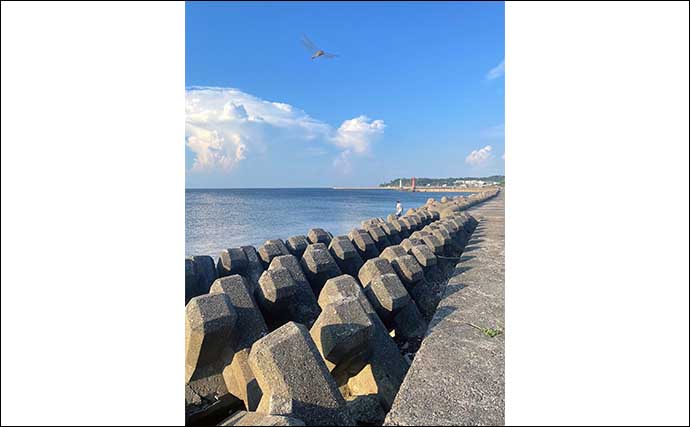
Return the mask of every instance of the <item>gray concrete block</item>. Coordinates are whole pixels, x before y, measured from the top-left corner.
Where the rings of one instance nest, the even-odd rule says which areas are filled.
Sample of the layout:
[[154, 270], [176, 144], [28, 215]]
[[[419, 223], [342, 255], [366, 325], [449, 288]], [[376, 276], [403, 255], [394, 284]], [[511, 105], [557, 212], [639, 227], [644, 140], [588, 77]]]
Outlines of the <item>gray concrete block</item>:
[[441, 245], [442, 251], [442, 255], [451, 256], [456, 255], [456, 250], [455, 243], [452, 239], [450, 235], [444, 230], [439, 228], [430, 229], [432, 236], [436, 238]]
[[391, 264], [396, 273], [408, 290], [415, 286], [424, 279], [424, 274], [422, 266], [417, 261], [413, 255], [404, 254], [404, 255], [394, 258], [391, 262]]
[[404, 379], [409, 366], [400, 353], [396, 345], [390, 336], [388, 331], [364, 293], [361, 287], [353, 277], [347, 275], [343, 275], [327, 281], [319, 297], [319, 305], [323, 307], [346, 298], [357, 298], [369, 316], [374, 326], [374, 333], [372, 339], [373, 352], [368, 365], [356, 375], [348, 380], [347, 387], [353, 395], [363, 395], [376, 394], [385, 409], [389, 409], [393, 403], [397, 392]]
[[223, 277], [238, 274], [246, 274], [248, 263], [247, 257], [242, 248], [229, 248], [222, 251], [221, 252], [218, 259], [216, 269], [217, 267], [218, 277]]
[[403, 284], [395, 273], [376, 276], [364, 290], [365, 295], [370, 302], [379, 317], [389, 329], [392, 327], [394, 318], [397, 313], [410, 303], [410, 297]]
[[385, 274], [395, 274], [395, 273], [389, 261], [384, 258], [377, 257], [366, 261], [360, 270], [358, 276], [360, 282], [364, 287], [368, 286], [375, 277]]
[[363, 395], [360, 395], [346, 402], [347, 408], [358, 425], [382, 425], [385, 419], [386, 413], [377, 395], [375, 394], [367, 394]]
[[[234, 355], [234, 350], [231, 345], [231, 339], [237, 320], [237, 313], [231, 306], [228, 296], [223, 294], [207, 294], [190, 299], [185, 310], [185, 382], [191, 386], [194, 381], [221, 374], [223, 367], [229, 363]], [[197, 394], [202, 395], [206, 393], [196, 389]]]
[[283, 255], [289, 254], [286, 247], [286, 251], [284, 254], [280, 245], [279, 245], [267, 241], [267, 242], [260, 246], [258, 252], [263, 264], [264, 269], [268, 268], [273, 258]]
[[190, 257], [185, 258], [185, 306], [189, 301], [190, 299], [203, 294], [200, 283], [200, 278], [196, 271], [195, 264], [194, 260]]
[[427, 234], [422, 236], [420, 240], [422, 240], [432, 251], [436, 255], [444, 255], [444, 244], [437, 237], [432, 234]]
[[410, 300], [411, 301], [396, 314], [393, 320], [396, 336], [405, 340], [422, 339], [426, 333], [427, 323], [423, 317], [414, 301]]
[[375, 225], [380, 224], [383, 222], [384, 222], [382, 218], [377, 218], [379, 217], [375, 218], [374, 218], [363, 220], [361, 223], [362, 228], [366, 228], [369, 225]]
[[348, 235], [349, 238], [359, 253], [361, 258], [365, 261], [372, 258], [378, 257], [380, 253], [369, 233], [364, 230], [358, 229], [352, 229]]
[[245, 277], [252, 293], [256, 297], [256, 293], [259, 286], [259, 280], [264, 270], [264, 267], [255, 248], [252, 246], [243, 246], [241, 247], [247, 258], [247, 267]]
[[290, 254], [294, 256], [298, 259], [300, 259], [309, 243], [306, 236], [301, 235], [291, 237], [286, 240], [286, 246]]
[[395, 245], [399, 244], [402, 240], [398, 231], [393, 225], [388, 222], [383, 222], [378, 225], [383, 229], [386, 234], [391, 245]]
[[271, 239], [264, 242], [267, 244], [272, 244], [278, 246], [282, 255], [289, 255], [290, 253], [287, 247], [284, 242], [280, 239]]
[[202, 294], [208, 293], [211, 285], [218, 277], [216, 267], [212, 258], [204, 255], [205, 256], [191, 256], [195, 264], [195, 270], [199, 278], [199, 285]]
[[317, 296], [328, 279], [339, 276], [342, 274], [337, 264], [324, 244], [319, 243], [310, 245], [306, 249], [300, 262], [301, 267], [305, 273], [308, 280], [315, 295]]
[[365, 229], [369, 234], [374, 242], [379, 252], [383, 251], [387, 247], [391, 245], [391, 243], [382, 227], [379, 225], [368, 225]]
[[407, 254], [406, 250], [400, 245], [393, 245], [388, 247], [382, 251], [380, 257], [386, 259], [390, 262], [397, 257], [402, 256]]
[[398, 220], [403, 226], [407, 228], [407, 235], [409, 238], [409, 235], [417, 229], [417, 226], [415, 222], [408, 217], [400, 217]]
[[297, 287], [293, 300], [288, 305], [289, 316], [290, 320], [303, 324], [310, 328], [319, 315], [321, 311], [309, 282], [298, 260], [292, 255], [283, 255], [274, 258], [269, 266], [269, 270], [280, 268], [287, 269], [295, 282]]
[[257, 299], [262, 312], [267, 323], [271, 330], [289, 321], [292, 313], [290, 307], [298, 290], [298, 286], [286, 268], [277, 268], [264, 271], [259, 281], [259, 288], [257, 294]]
[[263, 395], [255, 376], [248, 363], [248, 358], [250, 351], [250, 346], [236, 351], [229, 365], [225, 366], [222, 373], [226, 387], [229, 393], [242, 401], [245, 408], [252, 411], [257, 409]]
[[307, 235], [309, 242], [313, 244], [318, 243], [322, 243], [326, 245], [330, 243], [331, 239], [331, 235], [322, 228], [314, 228], [309, 230]]
[[323, 309], [319, 317], [311, 328], [310, 333], [329, 370], [335, 379], [338, 385], [346, 384], [348, 379], [358, 373], [369, 361], [372, 351], [371, 342], [374, 326], [365, 310], [356, 297], [351, 297], [326, 305]]
[[352, 243], [347, 236], [337, 236], [332, 239], [328, 249], [340, 269], [342, 273], [351, 275], [356, 277], [363, 263], [363, 261], [354, 245]]
[[413, 246], [424, 245], [424, 244], [421, 240], [413, 238], [406, 238], [401, 242], [400, 246], [409, 254], [411, 249]]
[[430, 235], [429, 229], [424, 228], [416, 231], [411, 234], [410, 239], [414, 239], [422, 241], [422, 238], [425, 236]]
[[[424, 319], [429, 320], [434, 316], [437, 306], [442, 296], [437, 292], [438, 290], [433, 282], [425, 281], [420, 281], [413, 286], [410, 286], [408, 291], [412, 299], [413, 299]], [[431, 270], [439, 268], [435, 265]], [[433, 273], [429, 275], [434, 275]]]
[[[304, 421], [306, 425], [354, 425], [354, 421], [346, 408], [344, 400], [306, 328], [302, 325], [293, 322], [289, 322], [258, 341], [253, 345], [249, 358], [249, 364], [253, 371], [264, 395], [257, 411], [274, 415], [287, 415]], [[288, 413], [275, 413], [284, 411]]]
[[423, 268], [425, 272], [430, 268], [435, 267], [438, 263], [438, 259], [430, 248], [426, 245], [417, 245], [410, 248], [409, 253], [415, 257], [417, 261]]
[[217, 279], [211, 287], [210, 292], [212, 294], [221, 293], [227, 296], [229, 303], [237, 315], [235, 329], [230, 341], [233, 349], [238, 350], [245, 348], [249, 348], [254, 342], [268, 333], [267, 326], [256, 301], [245, 278], [239, 275], [232, 275]]
[[396, 230], [401, 241], [409, 236], [410, 233], [409, 228], [409, 221], [402, 221], [396, 218], [395, 218], [388, 221], [388, 224]]
[[344, 299], [354, 297], [358, 298], [362, 305], [369, 314], [373, 313], [373, 309], [362, 291], [362, 288], [355, 278], [344, 273], [343, 275], [329, 279], [324, 286], [319, 296], [318, 301], [319, 306], [322, 308], [329, 304], [332, 304]]

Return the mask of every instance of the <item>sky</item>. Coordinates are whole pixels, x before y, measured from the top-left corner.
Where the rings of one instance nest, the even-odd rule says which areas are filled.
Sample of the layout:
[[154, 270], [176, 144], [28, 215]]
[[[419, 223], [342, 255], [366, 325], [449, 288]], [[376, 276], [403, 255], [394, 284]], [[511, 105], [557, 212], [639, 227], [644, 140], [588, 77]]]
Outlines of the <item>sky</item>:
[[[185, 149], [186, 187], [200, 188], [374, 186], [398, 177], [486, 176], [504, 173], [504, 2], [355, 2], [351, 3], [285, 2], [186, 2], [186, 106]], [[302, 42], [304, 35], [319, 48], [339, 56], [315, 59]]]

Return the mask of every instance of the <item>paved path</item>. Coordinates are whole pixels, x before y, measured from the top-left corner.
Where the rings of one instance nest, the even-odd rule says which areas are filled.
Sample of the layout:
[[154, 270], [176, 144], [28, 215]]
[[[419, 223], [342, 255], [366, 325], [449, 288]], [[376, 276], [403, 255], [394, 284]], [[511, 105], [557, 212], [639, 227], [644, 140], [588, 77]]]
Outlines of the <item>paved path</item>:
[[471, 210], [472, 215], [481, 220], [456, 268], [456, 273], [450, 280], [425, 337], [386, 419], [385, 425], [504, 425], [504, 334], [491, 337], [476, 328], [504, 329], [504, 194], [495, 198]]

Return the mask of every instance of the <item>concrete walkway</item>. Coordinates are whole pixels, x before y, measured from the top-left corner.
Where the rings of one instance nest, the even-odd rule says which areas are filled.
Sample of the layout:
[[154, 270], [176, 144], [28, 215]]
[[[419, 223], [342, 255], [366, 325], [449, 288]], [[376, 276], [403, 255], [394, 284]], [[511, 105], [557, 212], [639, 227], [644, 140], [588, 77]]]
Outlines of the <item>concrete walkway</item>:
[[504, 329], [504, 196], [502, 192], [495, 198], [469, 211], [480, 221], [456, 268], [456, 273], [450, 280], [425, 337], [386, 419], [385, 425], [504, 425], [504, 335], [488, 336], [492, 332], [479, 329]]

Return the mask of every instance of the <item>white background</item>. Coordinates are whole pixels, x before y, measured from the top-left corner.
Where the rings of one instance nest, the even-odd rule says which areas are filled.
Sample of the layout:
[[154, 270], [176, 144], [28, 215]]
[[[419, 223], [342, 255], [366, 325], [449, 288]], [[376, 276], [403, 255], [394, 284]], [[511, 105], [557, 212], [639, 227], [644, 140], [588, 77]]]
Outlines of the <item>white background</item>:
[[[688, 3], [519, 3], [506, 4], [506, 424], [688, 424]], [[183, 424], [184, 418], [182, 383], [184, 351], [182, 255], [184, 248], [184, 3], [35, 4], [2, 2], [2, 424]]]

